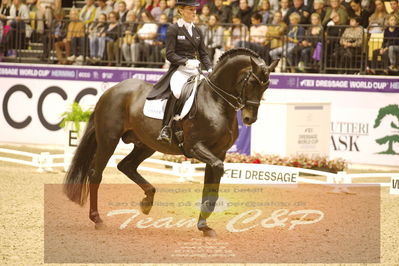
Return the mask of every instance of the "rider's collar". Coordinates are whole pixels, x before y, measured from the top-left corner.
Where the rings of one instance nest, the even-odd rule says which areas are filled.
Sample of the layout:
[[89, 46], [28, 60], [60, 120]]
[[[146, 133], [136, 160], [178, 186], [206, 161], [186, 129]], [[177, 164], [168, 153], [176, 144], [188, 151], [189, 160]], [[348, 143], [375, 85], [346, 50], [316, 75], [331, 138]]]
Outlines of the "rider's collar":
[[184, 19], [181, 18], [177, 20], [177, 23], [179, 27], [187, 26], [186, 27], [187, 29], [191, 27], [194, 27], [194, 23], [189, 23], [184, 20]]

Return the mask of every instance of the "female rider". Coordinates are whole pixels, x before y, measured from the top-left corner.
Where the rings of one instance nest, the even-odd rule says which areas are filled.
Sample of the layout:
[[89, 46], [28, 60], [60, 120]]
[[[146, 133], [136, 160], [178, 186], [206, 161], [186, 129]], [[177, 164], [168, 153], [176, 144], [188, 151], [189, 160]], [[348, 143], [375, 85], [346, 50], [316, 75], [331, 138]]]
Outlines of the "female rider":
[[175, 111], [175, 107], [177, 100], [180, 96], [181, 91], [184, 84], [190, 76], [197, 74], [201, 63], [209, 73], [212, 66], [205, 47], [201, 30], [193, 24], [194, 19], [196, 15], [196, 7], [200, 5], [194, 0], [179, 0], [176, 4], [178, 9], [178, 13], [181, 17], [177, 22], [168, 28], [166, 39], [166, 57], [170, 62], [170, 68], [154, 86], [154, 88], [147, 97], [147, 99], [162, 99], [169, 98], [166, 106], [160, 134], [157, 140], [165, 141], [171, 143], [171, 124]]

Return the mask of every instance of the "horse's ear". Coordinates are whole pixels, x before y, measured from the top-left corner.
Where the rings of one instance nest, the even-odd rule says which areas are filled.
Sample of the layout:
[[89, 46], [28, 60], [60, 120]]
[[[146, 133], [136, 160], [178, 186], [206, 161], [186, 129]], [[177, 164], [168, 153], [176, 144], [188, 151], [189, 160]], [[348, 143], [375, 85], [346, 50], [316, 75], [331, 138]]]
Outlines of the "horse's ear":
[[269, 72], [273, 72], [279, 62], [280, 59], [276, 59], [278, 60], [274, 60], [268, 67]]
[[257, 71], [259, 67], [259, 66], [254, 60], [251, 56], [250, 58], [252, 69], [253, 72], [255, 73], [259, 72]]

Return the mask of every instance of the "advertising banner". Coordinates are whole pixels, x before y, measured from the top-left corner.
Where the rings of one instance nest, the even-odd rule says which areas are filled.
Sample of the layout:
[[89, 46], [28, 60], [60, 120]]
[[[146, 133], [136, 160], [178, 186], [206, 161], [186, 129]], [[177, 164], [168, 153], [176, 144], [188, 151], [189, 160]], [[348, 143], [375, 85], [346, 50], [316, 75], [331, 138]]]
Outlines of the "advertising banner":
[[[276, 74], [272, 73], [270, 87], [263, 96], [267, 102], [322, 102], [331, 103], [331, 129], [330, 158], [340, 157], [354, 163], [363, 163], [385, 165], [399, 165], [399, 79], [390, 77], [316, 75]], [[63, 144], [63, 132], [58, 126], [61, 115], [74, 100], [80, 102], [84, 107], [93, 106], [104, 91], [108, 89], [118, 82], [130, 78], [137, 78], [154, 83], [161, 77], [165, 70], [159, 69], [107, 68], [66, 66], [56, 67], [45, 65], [23, 65], [0, 64], [0, 77], [1, 81], [0, 98], [2, 106], [0, 118], [0, 142], [7, 142], [46, 144]], [[249, 129], [242, 125], [239, 140], [230, 151], [249, 153], [248, 149], [244, 148], [250, 140], [242, 131]], [[258, 120], [267, 115], [259, 113]], [[264, 130], [274, 130], [272, 125]]]
[[222, 176], [221, 183], [230, 184], [297, 184], [299, 175], [299, 168], [295, 169], [295, 168], [279, 166], [272, 165], [258, 164], [230, 163], [224, 163], [224, 175]]

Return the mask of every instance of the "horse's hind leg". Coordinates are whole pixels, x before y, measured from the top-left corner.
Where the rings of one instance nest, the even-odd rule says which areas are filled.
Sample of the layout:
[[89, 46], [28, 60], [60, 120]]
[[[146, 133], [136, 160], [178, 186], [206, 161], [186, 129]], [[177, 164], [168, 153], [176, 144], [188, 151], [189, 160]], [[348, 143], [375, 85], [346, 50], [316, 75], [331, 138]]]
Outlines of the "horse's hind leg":
[[154, 196], [156, 191], [154, 187], [145, 179], [140, 175], [137, 171], [138, 166], [147, 158], [151, 156], [155, 151], [146, 146], [142, 144], [137, 144], [139, 145], [135, 145], [133, 151], [126, 157], [122, 161], [118, 163], [118, 169], [126, 175], [133, 181], [139, 185], [143, 190], [146, 196], [141, 202], [140, 205], [141, 209], [144, 214], [148, 214], [150, 211], [153, 205]]
[[119, 141], [119, 139], [109, 139], [106, 141], [98, 141], [97, 148], [93, 163], [93, 168], [90, 174], [90, 206], [89, 217], [95, 224], [95, 229], [101, 229], [103, 226], [103, 222], [99, 215], [98, 208], [98, 192], [99, 186], [102, 180], [102, 175], [105, 168], [110, 158], [114, 152]]

